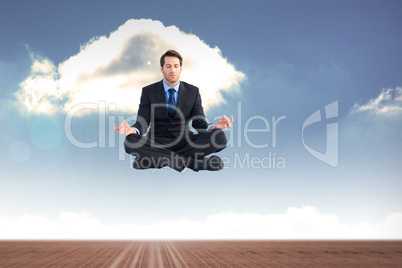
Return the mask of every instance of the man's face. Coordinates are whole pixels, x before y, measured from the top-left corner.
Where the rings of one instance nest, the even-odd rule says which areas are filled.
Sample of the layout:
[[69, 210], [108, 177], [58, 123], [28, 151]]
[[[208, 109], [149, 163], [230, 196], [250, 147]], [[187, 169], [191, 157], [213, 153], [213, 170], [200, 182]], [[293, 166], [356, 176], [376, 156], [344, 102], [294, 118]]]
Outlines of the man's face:
[[172, 87], [176, 85], [179, 81], [180, 76], [182, 68], [181, 68], [179, 59], [176, 57], [166, 56], [165, 58], [165, 62], [163, 67], [161, 67], [161, 71], [163, 75], [165, 81], [168, 85]]

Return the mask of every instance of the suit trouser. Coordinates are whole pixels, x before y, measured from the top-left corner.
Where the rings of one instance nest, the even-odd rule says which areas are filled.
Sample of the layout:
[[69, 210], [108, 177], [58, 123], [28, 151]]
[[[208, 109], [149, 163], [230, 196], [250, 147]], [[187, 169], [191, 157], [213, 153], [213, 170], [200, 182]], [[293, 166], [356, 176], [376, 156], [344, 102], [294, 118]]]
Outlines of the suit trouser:
[[220, 129], [214, 129], [207, 132], [201, 132], [197, 134], [193, 134], [192, 132], [186, 132], [181, 135], [182, 137], [165, 136], [161, 137], [156, 137], [151, 138], [147, 136], [143, 136], [136, 134], [131, 134], [127, 136], [124, 145], [127, 153], [142, 158], [148, 158], [150, 161], [149, 168], [159, 168], [164, 166], [168, 166], [179, 171], [183, 170], [190, 162], [199, 160], [210, 154], [221, 151], [226, 148], [227, 140], [224, 132]]

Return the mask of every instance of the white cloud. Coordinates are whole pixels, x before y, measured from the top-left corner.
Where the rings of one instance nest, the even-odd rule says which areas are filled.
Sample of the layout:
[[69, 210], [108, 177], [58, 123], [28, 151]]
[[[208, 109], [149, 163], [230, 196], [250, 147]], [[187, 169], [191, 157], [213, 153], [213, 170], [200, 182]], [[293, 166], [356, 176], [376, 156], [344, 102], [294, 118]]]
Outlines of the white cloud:
[[56, 111], [67, 111], [74, 105], [85, 103], [96, 103], [103, 101], [116, 104], [118, 109], [133, 112], [137, 110], [142, 87], [162, 79], [159, 62], [160, 57], [167, 49], [176, 49], [182, 54], [184, 61], [182, 76], [182, 80], [198, 86], [203, 96], [203, 103], [205, 110], [212, 105], [224, 102], [220, 92], [238, 89], [238, 83], [245, 78], [244, 74], [236, 70], [221, 54], [219, 47], [211, 48], [196, 36], [192, 34], [186, 34], [174, 26], [165, 27], [161, 22], [143, 19], [139, 20], [131, 19], [121, 26], [108, 37], [104, 36], [93, 38], [81, 48], [79, 53], [71, 57], [57, 66], [49, 59], [32, 55], [31, 75], [20, 84], [20, 90], [16, 93], [16, 97], [19, 102], [28, 112], [37, 113], [52, 113]]
[[212, 215], [202, 222], [198, 222], [185, 219], [171, 221], [167, 220], [148, 225], [132, 224], [124, 224], [108, 225], [86, 213], [63, 212], [55, 219], [51, 219], [47, 216], [29, 215], [14, 218], [6, 216], [0, 217], [0, 239], [402, 239], [402, 213], [398, 212], [390, 215], [382, 222], [376, 224], [364, 222], [354, 226], [349, 226], [341, 223], [337, 216], [333, 214], [323, 214], [313, 207], [307, 207], [300, 208], [290, 207], [285, 214], [267, 214], [263, 215], [246, 213], [242, 214], [232, 213], [221, 213]]
[[363, 112], [367, 112], [376, 114], [381, 115], [387, 115], [398, 114], [402, 112], [402, 87], [396, 87], [396, 89], [383, 89], [376, 99], [372, 99], [366, 104], [357, 104], [356, 102], [351, 110], [351, 113]]

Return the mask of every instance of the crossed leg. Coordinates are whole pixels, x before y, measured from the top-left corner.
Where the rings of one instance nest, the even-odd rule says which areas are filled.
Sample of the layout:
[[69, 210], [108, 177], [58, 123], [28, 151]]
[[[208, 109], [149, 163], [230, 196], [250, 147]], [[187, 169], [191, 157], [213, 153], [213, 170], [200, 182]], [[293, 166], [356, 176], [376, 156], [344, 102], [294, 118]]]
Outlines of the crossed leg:
[[215, 129], [210, 131], [196, 134], [189, 133], [179, 140], [173, 138], [157, 137], [152, 139], [147, 136], [144, 136], [133, 134], [127, 136], [124, 144], [126, 152], [129, 154], [148, 159], [150, 161], [149, 168], [159, 168], [165, 166], [172, 168], [180, 172], [187, 166], [191, 165], [198, 160], [203, 158], [208, 155], [222, 150], [226, 148], [227, 140], [223, 131], [219, 129]]

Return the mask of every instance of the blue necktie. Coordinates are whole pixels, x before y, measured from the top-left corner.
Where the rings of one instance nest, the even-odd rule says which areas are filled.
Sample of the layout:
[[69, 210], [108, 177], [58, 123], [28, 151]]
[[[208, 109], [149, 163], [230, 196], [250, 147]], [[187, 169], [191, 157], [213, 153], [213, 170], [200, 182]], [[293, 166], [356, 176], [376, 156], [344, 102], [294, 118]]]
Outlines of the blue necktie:
[[174, 96], [175, 89], [174, 88], [170, 88], [169, 91], [170, 95], [168, 101], [168, 106], [167, 108], [168, 112], [168, 116], [170, 117], [174, 117], [176, 110], [176, 105], [175, 101]]

